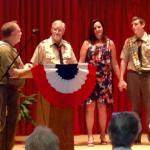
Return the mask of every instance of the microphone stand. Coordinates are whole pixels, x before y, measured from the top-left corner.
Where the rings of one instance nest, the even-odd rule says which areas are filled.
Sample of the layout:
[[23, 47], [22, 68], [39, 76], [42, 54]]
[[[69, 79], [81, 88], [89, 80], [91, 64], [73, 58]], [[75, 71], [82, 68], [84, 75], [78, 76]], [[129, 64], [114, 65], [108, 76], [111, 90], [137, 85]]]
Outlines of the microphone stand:
[[28, 44], [32, 39], [36, 33], [37, 31], [36, 32], [32, 32], [32, 34], [29, 39], [28, 39], [26, 43], [20, 50], [12, 62], [7, 68], [7, 69], [3, 75], [2, 76], [0, 80], [1, 82], [2, 80], [6, 75], [7, 79], [9, 79], [9, 73], [8, 73], [10, 69], [17, 59], [21, 54], [24, 49], [26, 49]]

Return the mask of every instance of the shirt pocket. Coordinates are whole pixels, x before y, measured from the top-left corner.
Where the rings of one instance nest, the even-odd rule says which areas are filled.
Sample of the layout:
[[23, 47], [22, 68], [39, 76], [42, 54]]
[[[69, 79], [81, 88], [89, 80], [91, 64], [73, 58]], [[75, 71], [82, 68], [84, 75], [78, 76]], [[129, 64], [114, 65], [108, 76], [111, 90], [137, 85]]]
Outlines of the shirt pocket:
[[71, 55], [71, 51], [68, 51], [63, 54], [64, 63], [66, 64], [70, 64], [72, 61]]
[[46, 63], [50, 63], [57, 58], [55, 56], [53, 53], [46, 52], [45, 57], [45, 61]]
[[143, 45], [142, 49], [142, 53], [144, 56], [145, 57], [148, 59], [150, 59], [150, 44], [145, 44], [147, 45]]

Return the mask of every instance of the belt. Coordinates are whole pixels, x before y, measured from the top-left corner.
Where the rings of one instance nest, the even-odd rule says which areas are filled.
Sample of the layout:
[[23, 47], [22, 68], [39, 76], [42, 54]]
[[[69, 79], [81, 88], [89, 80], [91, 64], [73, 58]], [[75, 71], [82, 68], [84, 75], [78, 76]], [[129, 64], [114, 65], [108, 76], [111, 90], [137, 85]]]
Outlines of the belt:
[[128, 70], [129, 73], [135, 73], [139, 75], [149, 75], [150, 73], [150, 72], [146, 71], [138, 71], [132, 70]]

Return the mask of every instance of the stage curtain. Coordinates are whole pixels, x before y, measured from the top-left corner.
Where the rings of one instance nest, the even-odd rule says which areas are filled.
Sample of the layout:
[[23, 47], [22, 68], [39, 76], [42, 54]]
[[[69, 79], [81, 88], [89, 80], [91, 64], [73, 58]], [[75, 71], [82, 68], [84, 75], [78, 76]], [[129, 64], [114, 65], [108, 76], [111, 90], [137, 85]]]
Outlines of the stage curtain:
[[[22, 31], [22, 38], [21, 43], [17, 46], [18, 50], [22, 49], [21, 56], [24, 62], [24, 63], [29, 62], [35, 49], [39, 42], [46, 38], [48, 38], [50, 34], [50, 27], [53, 20], [59, 19], [63, 20], [66, 24], [66, 30], [64, 38], [71, 43], [71, 44], [78, 59], [79, 55], [80, 48], [83, 42], [87, 37], [88, 32], [89, 24], [92, 19], [97, 18], [104, 22], [106, 32], [109, 38], [113, 40], [116, 46], [118, 63], [120, 61], [119, 57], [125, 39], [132, 34], [130, 22], [132, 16], [137, 15], [144, 17], [147, 23], [146, 29], [149, 33], [150, 29], [150, 10], [149, 8], [150, 4], [150, 0], [0, 0], [0, 25], [7, 21], [16, 20], [20, 24]], [[118, 82], [115, 76], [114, 78], [114, 107], [110, 106], [108, 109], [108, 123], [112, 112], [115, 111], [131, 111], [131, 106], [126, 91], [119, 93], [117, 86]], [[85, 119], [85, 108], [83, 103], [78, 108], [74, 109], [74, 134], [86, 134]], [[18, 127], [17, 134], [21, 135], [25, 135], [29, 134], [33, 130], [33, 126], [28, 123], [20, 122]], [[24, 90], [25, 94], [31, 94], [37, 92], [36, 87], [32, 79], [27, 80]], [[27, 42], [31, 35], [31, 31], [34, 27], [39, 29], [39, 34], [35, 35], [29, 42]], [[145, 133], [146, 129], [145, 113], [143, 113], [143, 130]], [[36, 105], [31, 107], [32, 115], [34, 118], [36, 113]], [[98, 127], [97, 122], [95, 120], [94, 133], [98, 133]]]

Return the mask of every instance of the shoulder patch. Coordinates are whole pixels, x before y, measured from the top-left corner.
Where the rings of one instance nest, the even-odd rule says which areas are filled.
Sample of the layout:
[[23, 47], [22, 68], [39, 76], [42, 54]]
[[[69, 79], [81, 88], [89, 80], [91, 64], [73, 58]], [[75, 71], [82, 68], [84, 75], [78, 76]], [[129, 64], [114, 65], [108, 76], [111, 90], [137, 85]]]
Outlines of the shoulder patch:
[[71, 44], [67, 41], [65, 40], [61, 41], [65, 44]]

